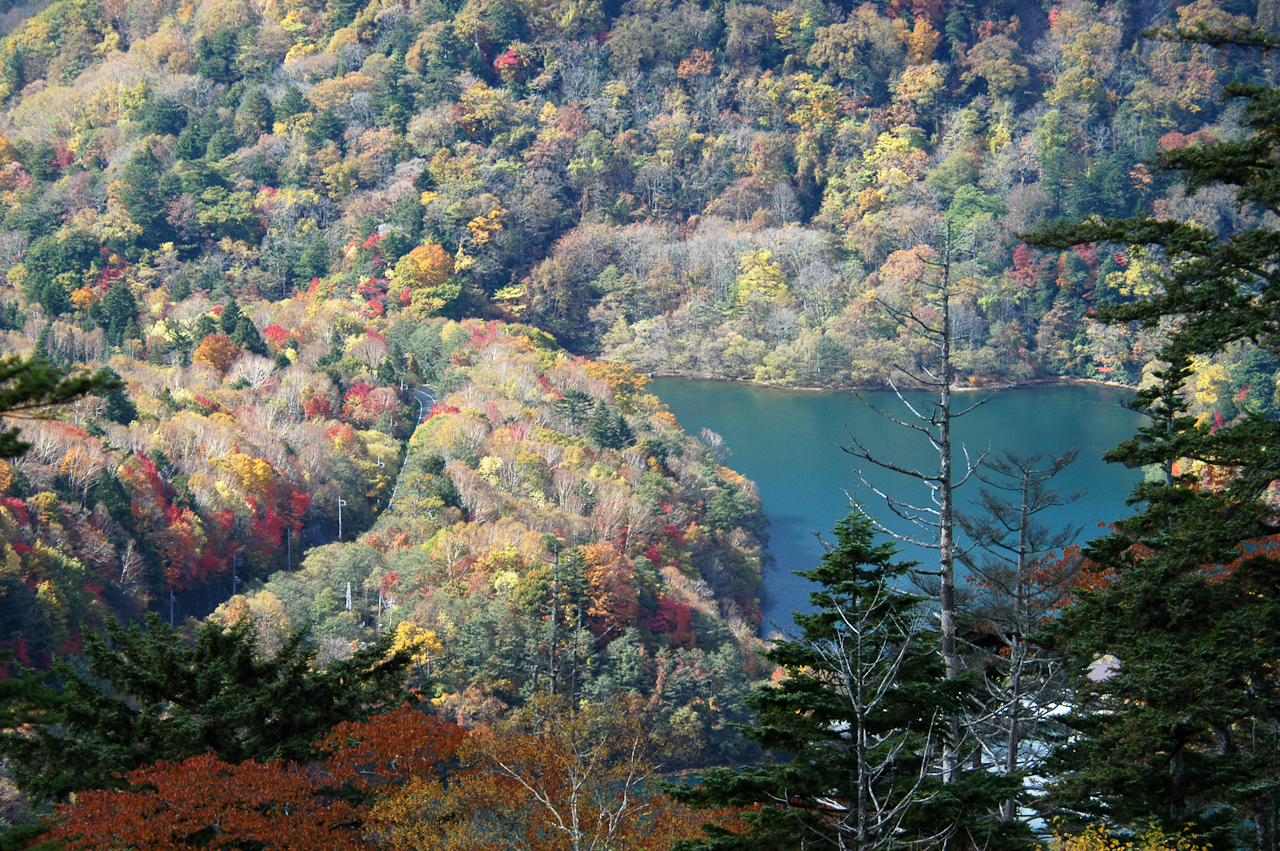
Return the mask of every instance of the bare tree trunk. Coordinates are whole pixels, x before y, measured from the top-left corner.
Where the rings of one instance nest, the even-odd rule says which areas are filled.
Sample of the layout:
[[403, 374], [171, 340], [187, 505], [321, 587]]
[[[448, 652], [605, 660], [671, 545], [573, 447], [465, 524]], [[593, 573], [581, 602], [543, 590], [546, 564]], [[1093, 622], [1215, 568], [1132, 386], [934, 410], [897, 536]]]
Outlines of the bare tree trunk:
[[[913, 405], [895, 385], [891, 385], [912, 416], [903, 420], [871, 406], [891, 422], [925, 434], [938, 455], [938, 469], [928, 472], [907, 468], [875, 456], [853, 436], [853, 445], [845, 450], [884, 469], [922, 481], [931, 489], [933, 506], [915, 506], [890, 497], [880, 488], [867, 483], [887, 504], [894, 513], [922, 528], [927, 534], [917, 537], [892, 531], [877, 522], [878, 529], [901, 541], [938, 551], [938, 571], [920, 571], [938, 578], [936, 601], [939, 608], [939, 653], [945, 665], [947, 679], [957, 678], [962, 670], [957, 644], [955, 566], [956, 556], [954, 491], [972, 475], [976, 463], [966, 457], [965, 469], [957, 482], [953, 461], [952, 420], [967, 413], [986, 399], [956, 414], [952, 407], [952, 390], [955, 380], [951, 318], [953, 244], [950, 223], [944, 223], [936, 259], [923, 261], [939, 269], [937, 283], [932, 287], [937, 314], [881, 304], [900, 324], [935, 349], [936, 365], [922, 367], [920, 373], [901, 366], [896, 367], [914, 381], [934, 390], [938, 396], [926, 406]], [[951, 719], [950, 734], [942, 748], [942, 775], [949, 783], [957, 778], [959, 769], [960, 718]]]

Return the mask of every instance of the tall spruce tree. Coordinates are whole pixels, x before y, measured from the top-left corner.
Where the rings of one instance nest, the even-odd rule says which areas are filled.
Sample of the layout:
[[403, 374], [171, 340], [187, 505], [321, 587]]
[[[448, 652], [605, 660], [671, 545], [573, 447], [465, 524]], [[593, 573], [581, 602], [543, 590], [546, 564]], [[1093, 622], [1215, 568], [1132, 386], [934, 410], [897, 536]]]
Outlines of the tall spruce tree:
[[[1189, 194], [1217, 182], [1235, 187], [1238, 206], [1260, 224], [1219, 234], [1194, 223], [1148, 217], [1091, 220], [1052, 228], [1033, 236], [1035, 244], [1058, 247], [1105, 242], [1164, 257], [1168, 264], [1157, 296], [1099, 311], [1103, 322], [1171, 326], [1154, 385], [1136, 395], [1131, 407], [1148, 415], [1151, 423], [1107, 456], [1109, 460], [1160, 471], [1134, 491], [1143, 508], [1086, 551], [1091, 560], [1114, 577], [1097, 590], [1083, 591], [1059, 628], [1081, 667], [1109, 653], [1119, 661], [1109, 675], [1082, 680], [1083, 710], [1074, 722], [1081, 735], [1057, 754], [1055, 783], [1048, 804], [1060, 814], [1136, 826], [1155, 818], [1167, 829], [1188, 828], [1224, 847], [1277, 848], [1280, 771], [1280, 699], [1275, 680], [1280, 661], [1280, 556], [1273, 541], [1280, 528], [1267, 493], [1280, 476], [1280, 422], [1248, 411], [1221, 427], [1199, 426], [1188, 413], [1186, 385], [1195, 359], [1243, 346], [1274, 353], [1280, 348], [1280, 237], [1274, 224], [1280, 212], [1280, 91], [1235, 81], [1226, 95], [1243, 100], [1242, 137], [1162, 153], [1157, 164], [1180, 175]], [[1275, 38], [1257, 31], [1214, 33], [1202, 27], [1176, 36], [1213, 45], [1280, 46]], [[1190, 475], [1194, 463], [1212, 475]]]
[[874, 544], [874, 524], [857, 509], [835, 526], [835, 541], [814, 570], [797, 572], [819, 585], [811, 595], [814, 613], [793, 615], [801, 634], [778, 642], [765, 656], [785, 669], [786, 679], [747, 698], [759, 721], [743, 733], [779, 756], [776, 760], [736, 770], [718, 769], [701, 775], [701, 785], [672, 788], [674, 796], [690, 804], [757, 806], [745, 816], [752, 829], [743, 835], [709, 828], [707, 839], [684, 850], [830, 848], [863, 851], [892, 848], [999, 848], [1025, 837], [1022, 825], [998, 821], [1000, 801], [1020, 789], [1021, 778], [961, 771], [944, 783], [941, 758], [951, 729], [950, 721], [973, 685], [971, 676], [947, 677], [945, 664], [936, 652], [936, 636], [929, 632], [923, 598], [900, 591], [912, 563], [897, 562], [893, 544]]

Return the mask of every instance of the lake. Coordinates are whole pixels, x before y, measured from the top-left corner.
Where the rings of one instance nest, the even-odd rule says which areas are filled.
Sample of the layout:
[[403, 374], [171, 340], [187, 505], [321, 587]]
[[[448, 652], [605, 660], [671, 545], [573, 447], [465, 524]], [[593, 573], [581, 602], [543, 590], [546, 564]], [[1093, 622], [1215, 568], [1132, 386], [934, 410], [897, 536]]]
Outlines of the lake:
[[[827, 533], [847, 513], [850, 497], [868, 505], [868, 511], [896, 531], [909, 532], [912, 527], [895, 517], [855, 472], [862, 467], [868, 482], [898, 498], [928, 499], [927, 492], [918, 484], [870, 466], [842, 450], [853, 433], [877, 456], [903, 467], [936, 468], [936, 457], [922, 435], [887, 421], [848, 392], [783, 391], [736, 382], [659, 378], [649, 384], [689, 433], [696, 434], [705, 427], [721, 435], [731, 453], [725, 463], [757, 483], [769, 525], [771, 564], [765, 568], [763, 607], [766, 622], [789, 627], [793, 610], [808, 609], [809, 582], [791, 573], [815, 566], [823, 551], [813, 532]], [[1101, 461], [1102, 453], [1131, 436], [1144, 419], [1120, 405], [1130, 391], [1098, 385], [1060, 385], [1006, 390], [953, 423], [958, 438], [954, 455], [958, 471], [963, 463], [962, 443], [970, 454], [1012, 452], [1025, 455], [1041, 451], [1058, 454], [1079, 446], [1079, 458], [1051, 482], [1065, 494], [1085, 489], [1084, 497], [1072, 504], [1047, 510], [1038, 519], [1053, 525], [1081, 525], [1080, 543], [1103, 533], [1101, 525], [1132, 513], [1125, 501], [1143, 473]], [[890, 392], [867, 392], [863, 398], [904, 420], [909, 414]], [[957, 492], [957, 506], [964, 511], [977, 496], [979, 483], [973, 480]], [[952, 410], [960, 411], [986, 394], [958, 393]], [[936, 553], [904, 547], [906, 557], [936, 561]]]

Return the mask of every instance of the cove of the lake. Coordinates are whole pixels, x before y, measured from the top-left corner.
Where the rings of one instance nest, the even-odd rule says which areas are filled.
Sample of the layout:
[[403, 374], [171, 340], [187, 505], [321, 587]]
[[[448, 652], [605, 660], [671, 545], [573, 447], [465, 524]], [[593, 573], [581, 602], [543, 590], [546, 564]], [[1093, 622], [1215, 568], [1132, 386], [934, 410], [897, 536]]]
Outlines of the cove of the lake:
[[[724, 463], [757, 483], [767, 518], [771, 563], [765, 567], [763, 607], [766, 622], [789, 627], [792, 611], [808, 609], [809, 582], [791, 573], [815, 566], [823, 551], [813, 532], [827, 533], [847, 511], [850, 498], [866, 504], [869, 512], [904, 534], [914, 529], [894, 516], [856, 473], [861, 468], [868, 482], [898, 498], [928, 501], [927, 491], [897, 475], [879, 470], [842, 451], [854, 433], [877, 456], [905, 468], [936, 469], [937, 457], [922, 435], [886, 420], [849, 392], [787, 391], [737, 382], [658, 378], [649, 385], [689, 433], [697, 435], [703, 427], [720, 434], [731, 454]], [[1037, 518], [1054, 526], [1081, 525], [1080, 543], [1106, 531], [1099, 526], [1132, 513], [1125, 501], [1143, 473], [1102, 461], [1102, 454], [1133, 434], [1143, 418], [1121, 406], [1129, 391], [1100, 385], [1054, 385], [1003, 390], [956, 422], [956, 469], [963, 465], [962, 443], [972, 458], [984, 452], [1030, 454], [1042, 451], [1057, 455], [1078, 446], [1079, 458], [1052, 481], [1064, 494], [1084, 490], [1084, 496], [1072, 504], [1048, 510]], [[911, 415], [890, 392], [868, 392], [862, 398], [903, 420]], [[958, 508], [969, 509], [982, 483], [972, 480], [956, 493]], [[986, 394], [957, 393], [952, 410], [961, 411]], [[924, 561], [932, 554], [907, 547], [903, 556]]]

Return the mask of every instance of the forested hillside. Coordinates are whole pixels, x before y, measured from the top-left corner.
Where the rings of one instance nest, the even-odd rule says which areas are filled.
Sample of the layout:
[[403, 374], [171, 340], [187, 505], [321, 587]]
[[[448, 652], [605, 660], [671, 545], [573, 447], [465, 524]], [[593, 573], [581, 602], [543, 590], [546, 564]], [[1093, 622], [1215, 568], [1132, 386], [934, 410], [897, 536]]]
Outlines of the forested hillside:
[[[1219, 849], [1280, 847], [1274, 675], [1276, 358], [1276, 57], [1271, 37], [1280, 27], [1276, 0], [1196, 0], [1190, 3], [762, 0], [46, 0], [0, 4], [0, 376], [38, 364], [95, 374], [95, 391], [30, 417], [0, 380], [0, 618], [0, 827], [55, 799], [68, 847], [663, 848], [698, 836], [696, 815], [651, 792], [656, 767], [735, 766], [678, 795], [692, 805], [727, 804], [705, 848], [1024, 846], [1035, 807], [1077, 829], [1111, 823], [1132, 839], [1150, 819]], [[1144, 511], [1081, 557], [1040, 551], [998, 564], [959, 611], [965, 647], [939, 654], [929, 601], [900, 592], [911, 570], [852, 516], [810, 578], [823, 587], [800, 634], [757, 654], [765, 521], [753, 485], [726, 466], [715, 436], [688, 437], [644, 386], [652, 373], [726, 377], [787, 386], [852, 387], [946, 375], [942, 388], [1076, 377], [1130, 384], [1153, 422], [1115, 457], [1152, 470]], [[1236, 33], [1200, 41], [1143, 37], [1150, 26]], [[945, 328], [947, 370], [914, 328]], [[1149, 832], [1145, 847], [1189, 849], [1191, 840]], [[280, 721], [284, 694], [299, 695], [295, 720]], [[420, 413], [414, 392], [426, 384], [438, 401]], [[1089, 665], [1111, 658], [1110, 676], [1088, 679]], [[609, 829], [587, 840], [580, 814]], [[1107, 846], [1105, 829], [1070, 847]], [[1091, 224], [1043, 230], [1059, 217]]]
[[357, 542], [313, 547], [295, 573], [276, 573], [256, 592], [228, 600], [214, 616], [230, 623], [247, 614], [255, 619], [264, 647], [277, 647], [298, 627], [312, 622], [315, 637], [342, 647], [394, 628], [404, 641], [421, 640], [418, 681], [433, 683], [437, 711], [468, 726], [500, 718], [536, 694], [570, 693], [598, 702], [621, 692], [642, 695], [659, 729], [663, 764], [733, 760], [747, 751], [727, 724], [746, 720], [740, 698], [763, 669], [757, 651], [763, 520], [752, 483], [712, 460], [706, 446], [685, 436], [655, 397], [643, 393], [644, 378], [624, 367], [584, 363], [473, 320], [464, 324], [432, 322], [419, 331], [454, 347], [451, 368], [468, 379], [434, 406], [412, 439], [392, 504]]
[[[400, 313], [519, 317], [549, 330], [562, 344], [655, 371], [726, 376], [805, 386], [881, 382], [887, 363], [912, 354], [885, 323], [881, 304], [915, 298], [936, 246], [927, 236], [930, 221], [945, 215], [959, 231], [965, 294], [954, 317], [962, 376], [977, 383], [1069, 374], [1137, 383], [1157, 344], [1138, 330], [1085, 323], [1089, 311], [1150, 293], [1161, 258], [1080, 248], [1046, 252], [1028, 248], [1015, 235], [1053, 217], [1153, 211], [1227, 229], [1248, 225], [1224, 190], [1189, 196], [1145, 164], [1155, 153], [1239, 133], [1239, 114], [1219, 100], [1226, 81], [1270, 78], [1272, 60], [1244, 50], [1145, 40], [1138, 33], [1158, 23], [1271, 21], [1275, 4], [1200, 0], [1189, 5], [888, 2], [882, 4], [633, 2], [271, 3], [57, 2], [27, 18], [12, 18], [3, 49], [5, 234], [9, 329], [33, 340], [48, 322], [103, 329], [105, 344], [154, 361], [187, 356], [209, 329], [195, 322], [234, 294], [248, 305], [310, 295], [360, 301], [365, 322]], [[70, 356], [101, 353], [54, 330]], [[257, 308], [247, 314], [261, 333], [270, 319]]]

